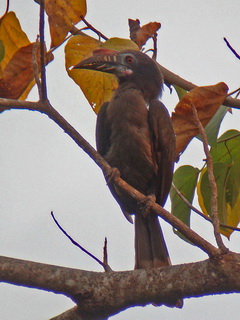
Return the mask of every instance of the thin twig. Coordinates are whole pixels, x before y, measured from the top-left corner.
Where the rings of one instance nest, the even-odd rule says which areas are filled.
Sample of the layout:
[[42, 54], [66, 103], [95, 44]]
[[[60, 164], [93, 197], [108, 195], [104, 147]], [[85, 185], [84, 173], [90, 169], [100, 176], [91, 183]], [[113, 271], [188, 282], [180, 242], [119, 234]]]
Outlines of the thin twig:
[[5, 12], [2, 17], [0, 17], [1, 18], [3, 18], [3, 16], [5, 16], [8, 12], [9, 10], [10, 0], [7, 0], [6, 4], [6, 8]]
[[[176, 193], [187, 206], [193, 211], [199, 215], [206, 220], [212, 223], [213, 222], [212, 219], [203, 214], [203, 213], [191, 204], [184, 196], [172, 182], [172, 187]], [[220, 227], [226, 228], [235, 231], [240, 231], [240, 228], [234, 227], [220, 223]]]
[[153, 50], [153, 54], [152, 59], [156, 61], [157, 57], [157, 34], [156, 32], [154, 36], [152, 36], [153, 44], [153, 48], [154, 46]]
[[108, 260], [107, 245], [107, 239], [105, 236], [103, 251], [103, 263], [106, 265], [108, 265]]
[[238, 96], [240, 91], [240, 88], [237, 89], [227, 94], [227, 96], [230, 96], [236, 93], [238, 94], [235, 96]]
[[110, 272], [108, 271], [112, 270], [108, 264], [105, 264], [105, 261], [103, 262], [100, 260], [79, 244], [64, 230], [58, 222], [53, 213], [52, 211], [51, 214], [51, 215], [54, 221], [58, 227], [63, 233], [73, 244], [79, 248], [85, 253], [97, 262], [103, 267], [106, 272]]
[[34, 78], [36, 82], [38, 90], [38, 93], [41, 101], [42, 97], [41, 82], [39, 78], [39, 68], [38, 61], [39, 45], [40, 45], [39, 41], [39, 37], [38, 35], [36, 41], [33, 46], [32, 61], [33, 68]]
[[88, 22], [87, 21], [82, 15], [81, 17], [82, 21], [86, 24], [86, 26], [100, 37], [104, 39], [104, 40], [108, 40], [108, 38], [98, 30], [95, 28]]
[[73, 36], [79, 34], [83, 33], [82, 32], [82, 30], [86, 29], [84, 28], [79, 29], [74, 26], [73, 26], [71, 30], [69, 31], [70, 33], [71, 34], [67, 36], [61, 43], [56, 46], [52, 47], [47, 53], [47, 54], [52, 53], [56, 50], [61, 46], [68, 40]]
[[47, 92], [46, 77], [45, 58], [45, 44], [44, 29], [45, 19], [44, 21], [45, 7], [45, 2], [46, 1], [42, 0], [40, 2], [40, 20], [39, 24], [40, 44], [40, 55], [41, 75], [41, 93], [40, 100], [44, 100], [43, 101], [47, 100]]
[[233, 48], [230, 44], [228, 40], [224, 37], [225, 38], [223, 38], [228, 47], [237, 58], [240, 59], [240, 55], [234, 50], [236, 49], [233, 49]]
[[193, 103], [191, 103], [194, 119], [201, 135], [202, 137], [204, 151], [206, 156], [206, 160], [208, 169], [208, 176], [211, 193], [211, 214], [213, 221], [213, 225], [215, 238], [218, 246], [220, 250], [224, 253], [228, 250], [225, 246], [222, 240], [222, 238], [219, 231], [220, 226], [218, 214], [218, 195], [217, 186], [214, 175], [213, 168], [213, 164], [212, 157], [209, 150], [208, 146], [208, 142], [206, 133], [203, 127], [201, 122], [198, 117], [197, 111]]

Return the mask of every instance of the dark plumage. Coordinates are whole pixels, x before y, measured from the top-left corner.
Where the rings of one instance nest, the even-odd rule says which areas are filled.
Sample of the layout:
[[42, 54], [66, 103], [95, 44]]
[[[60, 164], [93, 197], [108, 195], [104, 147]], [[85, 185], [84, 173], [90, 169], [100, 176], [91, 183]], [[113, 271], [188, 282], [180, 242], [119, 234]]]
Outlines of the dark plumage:
[[[119, 83], [118, 89], [114, 92], [111, 101], [103, 104], [98, 115], [96, 131], [97, 150], [103, 156], [110, 166], [118, 168], [123, 179], [132, 186], [144, 194], [156, 196], [156, 202], [163, 206], [166, 201], [171, 186], [175, 152], [175, 137], [168, 111], [158, 99], [161, 94], [163, 82], [162, 75], [156, 63], [144, 53], [132, 50], [119, 52], [105, 49], [95, 50], [93, 56], [79, 63], [75, 68], [91, 69], [115, 74]], [[113, 195], [119, 204], [125, 216], [129, 219], [131, 214], [135, 214], [135, 268], [144, 268], [166, 266], [171, 264], [158, 218], [153, 215], [143, 218], [139, 206], [128, 196], [119, 192], [110, 181], [109, 187]]]

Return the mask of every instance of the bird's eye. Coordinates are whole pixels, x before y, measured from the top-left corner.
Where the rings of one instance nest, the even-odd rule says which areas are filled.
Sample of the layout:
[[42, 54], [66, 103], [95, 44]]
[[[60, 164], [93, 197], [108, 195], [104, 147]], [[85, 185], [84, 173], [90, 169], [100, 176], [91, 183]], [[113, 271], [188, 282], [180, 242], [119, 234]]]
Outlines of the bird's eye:
[[131, 56], [127, 56], [125, 60], [126, 60], [126, 62], [130, 64], [134, 62], [135, 61], [133, 57]]

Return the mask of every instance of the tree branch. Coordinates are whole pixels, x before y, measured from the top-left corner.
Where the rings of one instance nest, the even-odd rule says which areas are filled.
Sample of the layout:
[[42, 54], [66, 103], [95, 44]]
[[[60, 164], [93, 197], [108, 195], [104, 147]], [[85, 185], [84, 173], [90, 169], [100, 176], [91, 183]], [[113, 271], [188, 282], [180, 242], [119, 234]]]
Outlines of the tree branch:
[[73, 307], [75, 308], [70, 309], [63, 313], [58, 315], [59, 316], [54, 316], [56, 317], [49, 319], [52, 320], [84, 320], [78, 313], [78, 309], [77, 307]]
[[40, 289], [51, 292], [68, 296], [78, 305], [78, 314], [84, 319], [102, 319], [105, 317], [113, 315], [132, 306], [144, 306], [151, 303], [162, 304], [168, 305], [173, 299], [196, 297], [213, 294], [240, 292], [240, 255], [231, 252], [214, 259], [162, 268], [144, 269], [131, 271], [102, 273], [74, 269], [32, 262], [16, 259], [4, 257], [0, 257], [0, 280], [6, 282], [17, 285]]
[[[165, 82], [167, 86], [176, 85], [188, 91], [189, 91], [195, 87], [198, 86], [186, 80], [175, 74], [169, 70], [159, 64], [158, 64], [161, 71], [164, 77], [164, 82]], [[223, 105], [233, 108], [238, 109], [240, 109], [240, 99], [233, 98], [229, 96], [225, 99]]]

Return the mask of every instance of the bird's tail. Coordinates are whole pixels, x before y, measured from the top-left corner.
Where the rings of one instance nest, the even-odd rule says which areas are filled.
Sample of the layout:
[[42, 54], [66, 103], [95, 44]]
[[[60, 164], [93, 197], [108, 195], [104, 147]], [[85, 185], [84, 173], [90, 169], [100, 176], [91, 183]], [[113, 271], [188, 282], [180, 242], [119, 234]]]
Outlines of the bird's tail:
[[[163, 235], [161, 227], [157, 216], [151, 215], [145, 218], [140, 214], [136, 214], [135, 217], [135, 269], [170, 266], [171, 263], [166, 245]], [[183, 304], [183, 299], [177, 299], [176, 300], [166, 303], [167, 306], [172, 307], [182, 308]]]
[[147, 268], [168, 266], [172, 264], [171, 263], [165, 241], [163, 235], [161, 227], [157, 216], [151, 215], [145, 218], [140, 214], [136, 214], [135, 217], [135, 269]]

